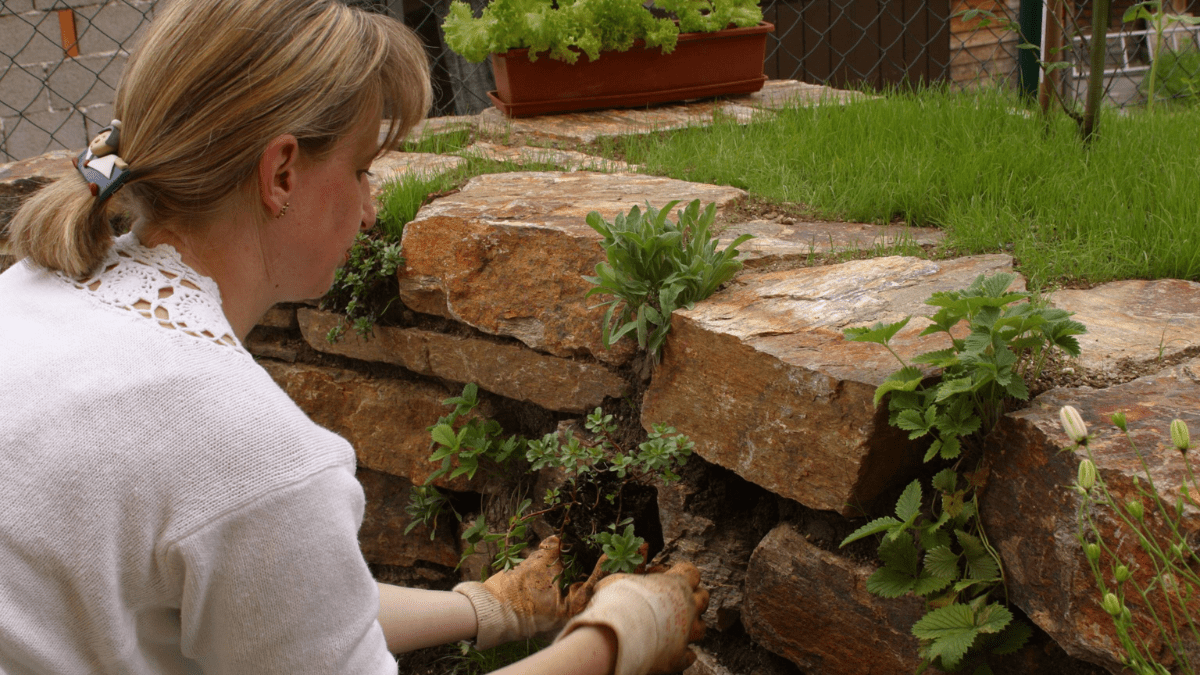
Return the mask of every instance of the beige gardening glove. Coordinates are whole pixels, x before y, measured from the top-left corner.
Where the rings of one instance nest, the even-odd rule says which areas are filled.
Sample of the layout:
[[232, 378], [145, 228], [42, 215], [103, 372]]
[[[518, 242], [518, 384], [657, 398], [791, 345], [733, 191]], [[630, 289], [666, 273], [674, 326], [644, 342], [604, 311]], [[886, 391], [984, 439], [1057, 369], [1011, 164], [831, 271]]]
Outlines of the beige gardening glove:
[[484, 582], [466, 582], [458, 584], [453, 590], [467, 597], [473, 605], [477, 620], [476, 647], [482, 650], [516, 640], [552, 636], [572, 616], [580, 612], [586, 606], [601, 575], [599, 565], [587, 581], [573, 584], [565, 596], [559, 591], [557, 579], [562, 574], [561, 551], [559, 537], [551, 536], [541, 542], [537, 551], [515, 568], [496, 573]]
[[700, 586], [700, 574], [696, 567], [688, 563], [679, 563], [666, 572], [640, 575], [618, 574], [607, 577], [596, 585], [592, 601], [584, 611], [570, 620], [559, 635], [560, 640], [578, 627], [590, 625], [609, 627], [616, 635], [618, 646], [614, 675], [650, 675], [679, 672], [687, 668], [695, 659], [695, 655], [687, 646], [689, 642], [703, 637], [705, 627], [700, 617], [708, 606], [709, 592]]

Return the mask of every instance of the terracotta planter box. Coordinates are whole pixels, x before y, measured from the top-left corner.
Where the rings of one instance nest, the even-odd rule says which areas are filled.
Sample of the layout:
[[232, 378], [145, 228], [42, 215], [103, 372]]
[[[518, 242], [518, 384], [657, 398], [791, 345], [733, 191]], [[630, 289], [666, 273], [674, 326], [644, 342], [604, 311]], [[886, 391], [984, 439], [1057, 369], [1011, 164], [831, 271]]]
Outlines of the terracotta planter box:
[[767, 78], [763, 73], [766, 36], [775, 26], [763, 21], [758, 26], [729, 29], [712, 33], [681, 33], [674, 52], [664, 55], [659, 48], [647, 49], [640, 40], [626, 52], [606, 51], [595, 62], [582, 55], [575, 65], [555, 60], [543, 53], [535, 62], [529, 61], [526, 48], [491, 55], [497, 90], [489, 93], [492, 103], [511, 118], [596, 108], [631, 107], [714, 96], [752, 93], [761, 89]]

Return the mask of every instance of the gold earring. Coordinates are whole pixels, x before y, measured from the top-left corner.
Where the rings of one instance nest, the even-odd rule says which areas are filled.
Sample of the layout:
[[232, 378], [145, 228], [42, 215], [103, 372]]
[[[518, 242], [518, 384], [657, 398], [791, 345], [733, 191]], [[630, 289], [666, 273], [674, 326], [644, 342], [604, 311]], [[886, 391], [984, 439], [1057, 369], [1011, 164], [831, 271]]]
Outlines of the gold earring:
[[280, 211], [275, 218], [278, 219], [283, 217], [287, 211], [290, 205], [290, 201], [284, 204]]

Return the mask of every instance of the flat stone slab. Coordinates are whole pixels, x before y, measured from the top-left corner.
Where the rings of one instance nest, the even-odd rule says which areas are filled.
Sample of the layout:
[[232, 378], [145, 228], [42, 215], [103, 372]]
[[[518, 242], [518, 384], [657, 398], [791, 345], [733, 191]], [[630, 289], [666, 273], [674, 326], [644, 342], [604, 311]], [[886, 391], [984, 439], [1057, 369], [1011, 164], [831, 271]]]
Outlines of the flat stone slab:
[[499, 344], [491, 340], [455, 336], [418, 329], [375, 326], [371, 339], [365, 340], [353, 331], [347, 331], [337, 343], [330, 344], [324, 337], [341, 320], [338, 314], [302, 308], [298, 313], [298, 321], [306, 342], [316, 350], [363, 360], [395, 364], [417, 373], [461, 383], [473, 382], [485, 390], [517, 400], [528, 401], [551, 410], [578, 413], [588, 412], [602, 404], [605, 398], [623, 396], [628, 388], [626, 381], [607, 367], [593, 362], [560, 358], [540, 353], [519, 345]]
[[[729, 287], [690, 309], [675, 311], [661, 362], [644, 397], [641, 422], [648, 430], [654, 422], [669, 424], [692, 438], [700, 455], [773, 492], [813, 508], [853, 515], [866, 508], [895, 478], [921, 461], [907, 434], [887, 425], [886, 406], [874, 408], [874, 389], [901, 366], [881, 345], [845, 341], [843, 328], [900, 320], [905, 316], [928, 317], [937, 309], [923, 303], [933, 292], [965, 289], [978, 275], [1010, 271], [1013, 259], [1006, 255], [987, 255], [944, 261], [893, 256], [811, 268], [741, 275]], [[892, 341], [893, 348], [905, 358], [948, 346], [945, 335], [917, 337], [929, 321], [915, 318]]]
[[368, 562], [395, 566], [410, 567], [419, 562], [428, 562], [450, 568], [455, 567], [459, 561], [458, 538], [451, 517], [438, 518], [434, 533], [424, 524], [418, 524], [409, 533], [405, 532], [413, 519], [406, 511], [412, 484], [403, 478], [360, 467], [355, 474], [364, 489], [366, 501], [363, 521], [358, 534], [360, 546], [364, 557]]
[[569, 171], [584, 170], [604, 172], [621, 172], [636, 171], [642, 167], [617, 160], [611, 160], [580, 152], [530, 146], [509, 147], [483, 142], [476, 142], [456, 154], [463, 157], [487, 159], [497, 161], [511, 162], [519, 166], [531, 164], [548, 164], [555, 165]]
[[749, 222], [729, 224], [719, 234], [719, 247], [726, 247], [741, 234], [750, 234], [755, 237], [739, 245], [739, 258], [749, 268], [791, 260], [802, 260], [812, 255], [879, 248], [886, 249], [903, 245], [927, 246], [941, 243], [945, 233], [939, 229], [888, 225], [884, 226], [861, 223], [814, 221], [794, 221], [754, 220]]
[[625, 363], [635, 351], [629, 343], [606, 350], [601, 342], [602, 299], [585, 297], [592, 286], [582, 275], [595, 275], [595, 265], [605, 259], [600, 236], [584, 222], [588, 212], [598, 211], [608, 220], [648, 201], [659, 208], [671, 200], [698, 200], [724, 206], [745, 194], [737, 189], [627, 173], [606, 174], [583, 171], [567, 173], [523, 172], [477, 176], [460, 191], [428, 203], [404, 229], [403, 246], [406, 263], [398, 276], [401, 301], [415, 311], [454, 319], [487, 333], [514, 337], [533, 349], [564, 357], [589, 355], [609, 364]]
[[1111, 282], [1086, 290], [1059, 290], [1049, 297], [1053, 306], [1075, 313], [1073, 319], [1084, 324], [1089, 332], [1078, 337], [1082, 352], [1077, 362], [1085, 372], [1119, 380], [1126, 370], [1188, 355], [1195, 355], [1200, 349], [1200, 283], [1170, 279], [1152, 281], [1134, 280]]
[[[1131, 437], [1146, 458], [1150, 477], [1172, 507], [1186, 476], [1185, 458], [1172, 446], [1168, 426], [1175, 417], [1186, 421], [1194, 442], [1200, 429], [1200, 359], [1193, 359], [1150, 376], [1104, 389], [1086, 387], [1053, 389], [1032, 400], [1030, 407], [1005, 415], [993, 434], [984, 454], [989, 475], [981, 509], [988, 536], [1003, 560], [1009, 598], [1071, 655], [1121, 673], [1122, 650], [1109, 615], [1104, 611], [1094, 577], [1077, 538], [1080, 495], [1072, 491], [1085, 450], [1061, 451], [1071, 445], [1058, 420], [1062, 405], [1076, 406], [1087, 426], [1098, 473], [1121, 504], [1136, 497], [1135, 476], [1147, 487], [1147, 475], [1127, 437], [1110, 422], [1112, 413], [1125, 412]], [[1105, 508], [1091, 509], [1106, 544], [1144, 587], [1153, 572], [1152, 562], [1139, 548], [1137, 534]], [[1153, 655], [1169, 665], [1169, 657], [1138, 593], [1128, 588], [1126, 602]], [[1200, 512], [1187, 505], [1180, 528], [1193, 542], [1200, 533]], [[1156, 538], [1163, 535], [1163, 524], [1150, 500], [1142, 498], [1147, 521]], [[1098, 561], [1110, 588], [1116, 587], [1112, 572], [1114, 558], [1106, 551]], [[1192, 617], [1200, 613], [1200, 597], [1193, 596], [1189, 604]], [[1200, 659], [1200, 647], [1191, 644], [1191, 663]], [[1160, 600], [1154, 603], [1159, 618], [1167, 615]], [[1200, 493], [1192, 489], [1193, 498], [1200, 500]]]
[[825, 103], [843, 103], [866, 95], [790, 80], [767, 81], [761, 91], [751, 94], [720, 99], [636, 109], [612, 109], [521, 118], [507, 118], [493, 106], [478, 115], [478, 129], [496, 134], [514, 133], [556, 140], [589, 143], [603, 137], [648, 133], [711, 124], [715, 116], [735, 119], [740, 123], [748, 123], [764, 113], [791, 105], [817, 105]]
[[785, 523], [776, 527], [757, 546], [746, 574], [743, 622], [755, 642], [799, 665], [804, 671], [826, 675], [861, 675], [867, 673], [913, 673], [920, 663], [917, 638], [911, 634], [911, 626], [924, 614], [924, 601], [912, 595], [891, 600], [869, 594], [865, 582], [876, 568], [827, 552], [809, 543], [794, 527]]
[[372, 164], [372, 175], [369, 179], [372, 195], [377, 198], [381, 195], [387, 184], [411, 177], [417, 176], [427, 178], [452, 171], [466, 162], [463, 158], [451, 155], [441, 155], [429, 153], [411, 153], [395, 151], [389, 151], [377, 158]]
[[[450, 410], [441, 401], [459, 394], [461, 390], [419, 382], [371, 378], [356, 372], [334, 368], [262, 360], [260, 364], [314, 422], [342, 436], [354, 446], [359, 466], [406, 479], [413, 484], [422, 484], [438, 466], [428, 461], [431, 441], [428, 429]], [[487, 491], [480, 473], [472, 482], [463, 476], [448, 482], [442, 477], [434, 485], [459, 490], [471, 489]], [[492, 412], [484, 402], [476, 411], [486, 417]]]

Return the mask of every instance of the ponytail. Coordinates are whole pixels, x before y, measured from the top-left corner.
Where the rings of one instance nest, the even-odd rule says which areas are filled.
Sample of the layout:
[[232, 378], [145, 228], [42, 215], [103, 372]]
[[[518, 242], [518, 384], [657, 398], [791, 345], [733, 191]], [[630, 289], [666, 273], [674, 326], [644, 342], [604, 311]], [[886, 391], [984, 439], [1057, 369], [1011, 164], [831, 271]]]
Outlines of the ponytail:
[[10, 222], [8, 238], [12, 254], [17, 258], [28, 257], [33, 263], [52, 270], [60, 271], [74, 278], [83, 278], [100, 264], [112, 243], [113, 233], [109, 221], [108, 206], [110, 199], [101, 200], [93, 196], [82, 176], [74, 172], [43, 188], [25, 202]]

